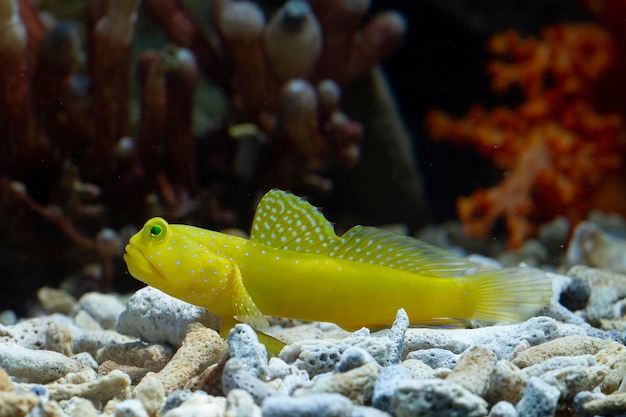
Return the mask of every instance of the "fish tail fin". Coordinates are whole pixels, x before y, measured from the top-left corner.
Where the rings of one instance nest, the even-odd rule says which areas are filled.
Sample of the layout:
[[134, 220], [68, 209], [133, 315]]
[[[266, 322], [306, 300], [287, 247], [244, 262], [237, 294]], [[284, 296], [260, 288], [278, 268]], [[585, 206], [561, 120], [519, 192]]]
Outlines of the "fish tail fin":
[[552, 296], [552, 288], [551, 281], [545, 273], [537, 269], [528, 267], [510, 268], [480, 272], [467, 276], [467, 293], [476, 295], [477, 299], [472, 319], [499, 322], [518, 322], [523, 321], [531, 317], [547, 304]]

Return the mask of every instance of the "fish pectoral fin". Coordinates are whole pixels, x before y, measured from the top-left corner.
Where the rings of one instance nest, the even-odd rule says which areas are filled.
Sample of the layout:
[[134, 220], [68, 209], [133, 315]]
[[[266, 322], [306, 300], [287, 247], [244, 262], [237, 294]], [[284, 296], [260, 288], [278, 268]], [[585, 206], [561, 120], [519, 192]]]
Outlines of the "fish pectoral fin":
[[233, 290], [234, 294], [233, 301], [233, 305], [235, 312], [235, 318], [243, 323], [250, 325], [254, 329], [265, 333], [269, 328], [269, 324], [267, 320], [248, 293], [244, 285], [242, 277], [239, 269], [235, 264], [235, 268], [233, 276]]

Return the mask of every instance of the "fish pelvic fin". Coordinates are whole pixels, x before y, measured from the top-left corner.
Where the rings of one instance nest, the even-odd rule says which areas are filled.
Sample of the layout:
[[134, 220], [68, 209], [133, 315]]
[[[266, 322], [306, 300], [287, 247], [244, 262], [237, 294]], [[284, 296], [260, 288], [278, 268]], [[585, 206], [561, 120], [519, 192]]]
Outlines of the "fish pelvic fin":
[[[245, 288], [239, 268], [235, 264], [235, 270], [233, 274], [233, 306], [235, 313], [235, 319], [249, 325], [254, 329], [266, 333], [269, 328], [269, 324], [267, 320], [255, 303]], [[223, 318], [224, 333], [226, 334], [233, 326], [233, 321]]]
[[328, 249], [338, 238], [331, 223], [322, 215], [320, 211], [302, 198], [275, 188], [264, 195], [259, 203], [253, 221], [250, 239], [277, 249], [293, 251], [302, 253], [321, 254], [325, 253]]
[[263, 333], [257, 331], [257, 336], [259, 341], [266, 347], [268, 354], [274, 357], [278, 357], [281, 351], [286, 345], [286, 343], [270, 335]]
[[551, 282], [547, 275], [542, 271], [529, 267], [522, 267], [518, 268], [508, 268], [475, 273], [467, 276], [466, 289], [466, 294], [472, 294], [476, 297], [474, 313], [472, 319], [493, 322], [518, 322], [526, 320], [539, 312], [550, 300], [553, 294]]

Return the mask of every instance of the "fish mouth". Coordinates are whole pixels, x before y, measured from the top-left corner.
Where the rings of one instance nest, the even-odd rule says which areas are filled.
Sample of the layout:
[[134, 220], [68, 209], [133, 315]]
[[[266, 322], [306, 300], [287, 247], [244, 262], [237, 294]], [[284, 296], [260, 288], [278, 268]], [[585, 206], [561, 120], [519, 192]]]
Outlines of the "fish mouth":
[[130, 243], [125, 247], [125, 251], [123, 258], [127, 265], [130, 274], [135, 278], [147, 284], [150, 279], [160, 275], [158, 271], [154, 267], [142, 253], [142, 252]]

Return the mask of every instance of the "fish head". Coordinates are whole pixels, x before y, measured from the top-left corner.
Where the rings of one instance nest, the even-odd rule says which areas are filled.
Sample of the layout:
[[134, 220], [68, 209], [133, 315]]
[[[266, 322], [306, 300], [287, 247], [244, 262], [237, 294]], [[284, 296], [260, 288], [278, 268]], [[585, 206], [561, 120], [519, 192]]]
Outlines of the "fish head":
[[164, 248], [164, 243], [169, 233], [169, 225], [163, 218], [157, 217], [147, 221], [141, 230], [132, 237], [126, 247], [123, 257], [127, 265], [129, 271], [133, 277], [147, 284], [158, 287], [158, 281], [163, 280], [167, 273], [168, 265], [163, 263], [162, 259], [155, 259], [155, 257], [161, 254]]
[[[147, 221], [141, 230], [131, 238], [125, 249], [124, 258], [131, 276], [147, 284], [185, 301], [208, 308], [224, 297], [230, 289], [231, 278], [235, 268], [231, 261], [218, 251], [211, 249], [211, 245], [205, 230], [186, 225], [172, 225], [158, 216]], [[218, 232], [210, 232], [212, 236]]]

